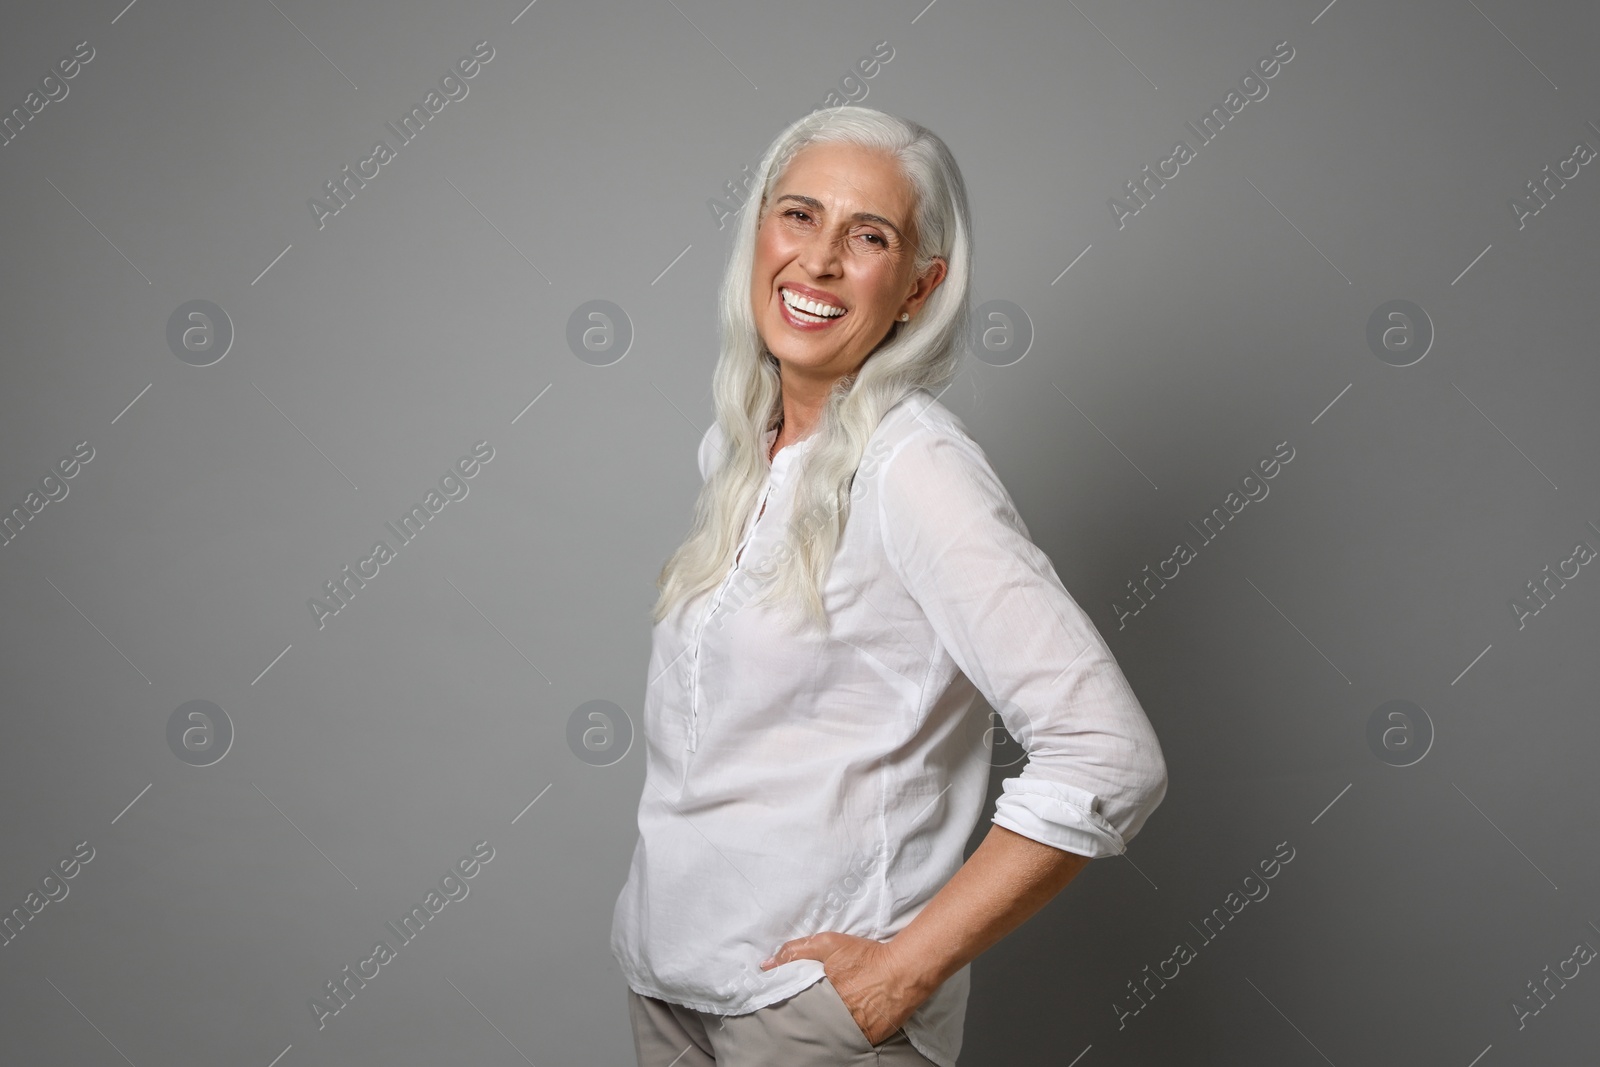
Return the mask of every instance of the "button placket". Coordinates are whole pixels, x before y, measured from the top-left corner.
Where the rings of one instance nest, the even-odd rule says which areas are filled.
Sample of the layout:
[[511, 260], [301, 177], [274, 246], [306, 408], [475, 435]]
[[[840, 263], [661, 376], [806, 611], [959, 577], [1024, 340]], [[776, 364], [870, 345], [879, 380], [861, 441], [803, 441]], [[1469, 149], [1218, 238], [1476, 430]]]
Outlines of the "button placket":
[[[696, 751], [698, 738], [698, 685], [700, 658], [699, 653], [705, 628], [721, 604], [728, 588], [740, 570], [745, 549], [753, 538], [764, 514], [764, 510], [773, 488], [773, 479], [769, 473], [768, 483], [756, 507], [755, 517], [735, 553], [735, 563], [723, 580], [708, 604], [696, 630], [691, 668], [691, 694], [686, 749], [691, 752]], [[687, 776], [687, 759], [683, 767]]]

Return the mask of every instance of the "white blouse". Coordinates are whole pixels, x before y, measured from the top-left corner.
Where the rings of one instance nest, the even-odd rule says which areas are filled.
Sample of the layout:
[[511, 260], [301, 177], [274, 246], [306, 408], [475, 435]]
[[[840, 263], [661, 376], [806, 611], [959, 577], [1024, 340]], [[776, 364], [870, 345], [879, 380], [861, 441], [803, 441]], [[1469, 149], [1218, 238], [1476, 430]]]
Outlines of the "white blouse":
[[[826, 930], [885, 941], [908, 924], [959, 868], [987, 793], [996, 725], [972, 708], [980, 693], [1028, 755], [1021, 772], [1005, 780], [991, 821], [1048, 846], [1093, 857], [1120, 854], [1167, 792], [1166, 767], [1154, 730], [1105, 642], [1036, 545], [985, 455], [958, 418], [923, 388], [894, 404], [871, 436], [853, 485], [850, 512], [823, 590], [833, 632], [790, 628], [786, 614], [750, 600], [774, 559], [791, 511], [792, 477], [812, 439], [780, 449], [745, 528], [738, 560], [718, 587], [682, 603], [654, 628], [644, 710], [646, 768], [631, 870], [615, 907], [610, 945], [632, 990], [702, 1011], [737, 1016], [789, 997], [824, 977], [822, 962], [799, 959], [764, 972], [757, 966], [787, 940]], [[950, 977], [903, 1025], [913, 1046], [942, 1067], [954, 1067], [961, 1044], [971, 965]], [[715, 423], [698, 447], [703, 478], [721, 461], [723, 436]]]

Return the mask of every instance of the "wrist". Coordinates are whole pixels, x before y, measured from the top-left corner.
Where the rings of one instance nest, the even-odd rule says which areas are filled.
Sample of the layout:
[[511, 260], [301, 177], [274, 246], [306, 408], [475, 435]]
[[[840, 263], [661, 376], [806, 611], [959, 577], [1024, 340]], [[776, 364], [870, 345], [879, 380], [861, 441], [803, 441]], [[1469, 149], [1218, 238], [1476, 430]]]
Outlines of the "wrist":
[[918, 1003], [932, 995], [959, 966], [952, 966], [920, 941], [913, 923], [885, 942], [891, 965], [898, 986], [916, 995]]

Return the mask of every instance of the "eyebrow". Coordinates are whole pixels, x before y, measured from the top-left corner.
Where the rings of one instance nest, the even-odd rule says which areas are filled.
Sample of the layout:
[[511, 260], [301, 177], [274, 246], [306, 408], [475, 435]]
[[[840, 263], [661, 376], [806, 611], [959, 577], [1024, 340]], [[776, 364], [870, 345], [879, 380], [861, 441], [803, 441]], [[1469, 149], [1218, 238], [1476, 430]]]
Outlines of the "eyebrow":
[[[891, 221], [879, 215], [863, 212], [858, 212], [848, 217], [854, 220], [872, 222], [877, 223], [891, 230], [900, 241], [904, 242], [905, 238], [900, 229]], [[824, 204], [812, 197], [792, 193], [779, 196], [775, 202], [775, 205], [786, 200], [793, 200], [809, 208], [814, 212], [820, 214], [825, 214]]]

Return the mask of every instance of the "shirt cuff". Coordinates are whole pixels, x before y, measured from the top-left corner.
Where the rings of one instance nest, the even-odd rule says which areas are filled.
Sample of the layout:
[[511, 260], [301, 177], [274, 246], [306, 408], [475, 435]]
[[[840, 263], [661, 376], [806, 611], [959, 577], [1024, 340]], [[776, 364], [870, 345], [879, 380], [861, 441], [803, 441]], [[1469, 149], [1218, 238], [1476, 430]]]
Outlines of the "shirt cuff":
[[1093, 858], [1122, 854], [1127, 849], [1123, 839], [1098, 811], [1099, 799], [1095, 794], [1078, 787], [1041, 779], [1014, 777], [1003, 781], [992, 822], [1045, 845]]

